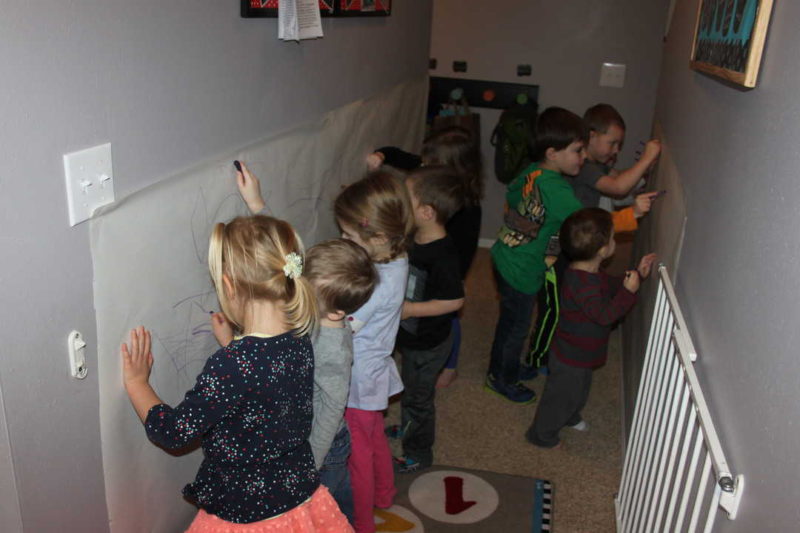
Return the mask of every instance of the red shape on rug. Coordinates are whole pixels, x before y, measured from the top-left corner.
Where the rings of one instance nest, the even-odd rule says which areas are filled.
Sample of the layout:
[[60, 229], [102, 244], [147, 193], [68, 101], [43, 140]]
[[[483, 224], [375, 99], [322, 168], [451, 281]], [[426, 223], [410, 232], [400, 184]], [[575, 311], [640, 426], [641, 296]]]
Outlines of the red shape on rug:
[[445, 510], [447, 514], [452, 515], [459, 514], [468, 509], [477, 503], [476, 501], [464, 501], [463, 492], [464, 478], [457, 476], [448, 476], [443, 479], [445, 486]]

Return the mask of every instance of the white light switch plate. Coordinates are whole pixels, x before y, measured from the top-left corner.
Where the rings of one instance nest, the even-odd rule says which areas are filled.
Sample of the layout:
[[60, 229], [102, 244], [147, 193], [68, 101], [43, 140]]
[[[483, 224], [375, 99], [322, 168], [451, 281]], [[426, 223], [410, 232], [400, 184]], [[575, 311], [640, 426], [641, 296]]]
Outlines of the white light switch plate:
[[111, 143], [68, 154], [63, 155], [69, 213], [70, 225], [73, 226], [90, 218], [95, 208], [114, 202], [113, 174], [111, 152]]
[[599, 85], [605, 87], [611, 87], [620, 88], [624, 87], [626, 70], [626, 64], [610, 63], [602, 63], [600, 79]]

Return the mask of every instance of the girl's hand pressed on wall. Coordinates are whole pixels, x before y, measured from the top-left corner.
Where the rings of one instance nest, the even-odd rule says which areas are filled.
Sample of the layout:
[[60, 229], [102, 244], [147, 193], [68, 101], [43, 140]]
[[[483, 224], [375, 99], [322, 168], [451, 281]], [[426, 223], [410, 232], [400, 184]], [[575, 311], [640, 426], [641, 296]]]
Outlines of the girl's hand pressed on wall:
[[153, 364], [153, 358], [151, 350], [151, 333], [142, 326], [130, 331], [130, 348], [125, 342], [121, 346], [121, 352], [123, 363], [123, 377], [126, 388], [143, 384], [147, 384]]

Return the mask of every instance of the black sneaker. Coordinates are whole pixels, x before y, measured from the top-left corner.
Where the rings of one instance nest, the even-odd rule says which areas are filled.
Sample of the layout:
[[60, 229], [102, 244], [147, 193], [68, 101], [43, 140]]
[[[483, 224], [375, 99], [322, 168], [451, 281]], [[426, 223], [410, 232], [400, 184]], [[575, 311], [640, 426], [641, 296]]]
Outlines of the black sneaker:
[[512, 385], [507, 385], [495, 379], [493, 375], [488, 374], [485, 382], [484, 389], [498, 395], [513, 403], [520, 404], [528, 404], [534, 402], [536, 398], [535, 392], [527, 387], [518, 382]]

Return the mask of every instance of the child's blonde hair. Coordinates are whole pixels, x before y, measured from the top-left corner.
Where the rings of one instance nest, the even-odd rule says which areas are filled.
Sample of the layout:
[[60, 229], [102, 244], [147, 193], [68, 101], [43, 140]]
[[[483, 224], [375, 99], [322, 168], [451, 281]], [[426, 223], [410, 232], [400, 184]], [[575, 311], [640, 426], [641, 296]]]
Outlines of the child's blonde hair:
[[354, 242], [342, 239], [334, 239], [319, 243], [310, 248], [306, 255], [306, 275], [316, 291], [321, 312], [331, 312], [342, 311], [346, 314], [352, 314], [367, 302], [378, 282], [378, 274], [370, 258], [365, 250]]
[[268, 216], [256, 215], [248, 217], [237, 217], [227, 224], [221, 223], [216, 225], [210, 239], [208, 259], [210, 272], [223, 312], [228, 320], [240, 330], [242, 326], [233, 319], [228, 297], [224, 288], [223, 275], [229, 278], [235, 294], [246, 300], [264, 300], [282, 303], [286, 324], [298, 337], [307, 334], [316, 326], [317, 310], [313, 289], [307, 279], [301, 275], [304, 251], [301, 239], [287, 222]]
[[411, 214], [411, 206], [407, 191], [402, 182], [383, 171], [376, 171], [345, 188], [337, 197], [334, 204], [334, 213], [337, 221], [352, 227], [365, 242], [377, 237], [384, 237], [387, 241], [390, 256], [381, 258], [372, 257], [373, 261], [389, 262], [406, 252], [413, 229], [413, 218]]

